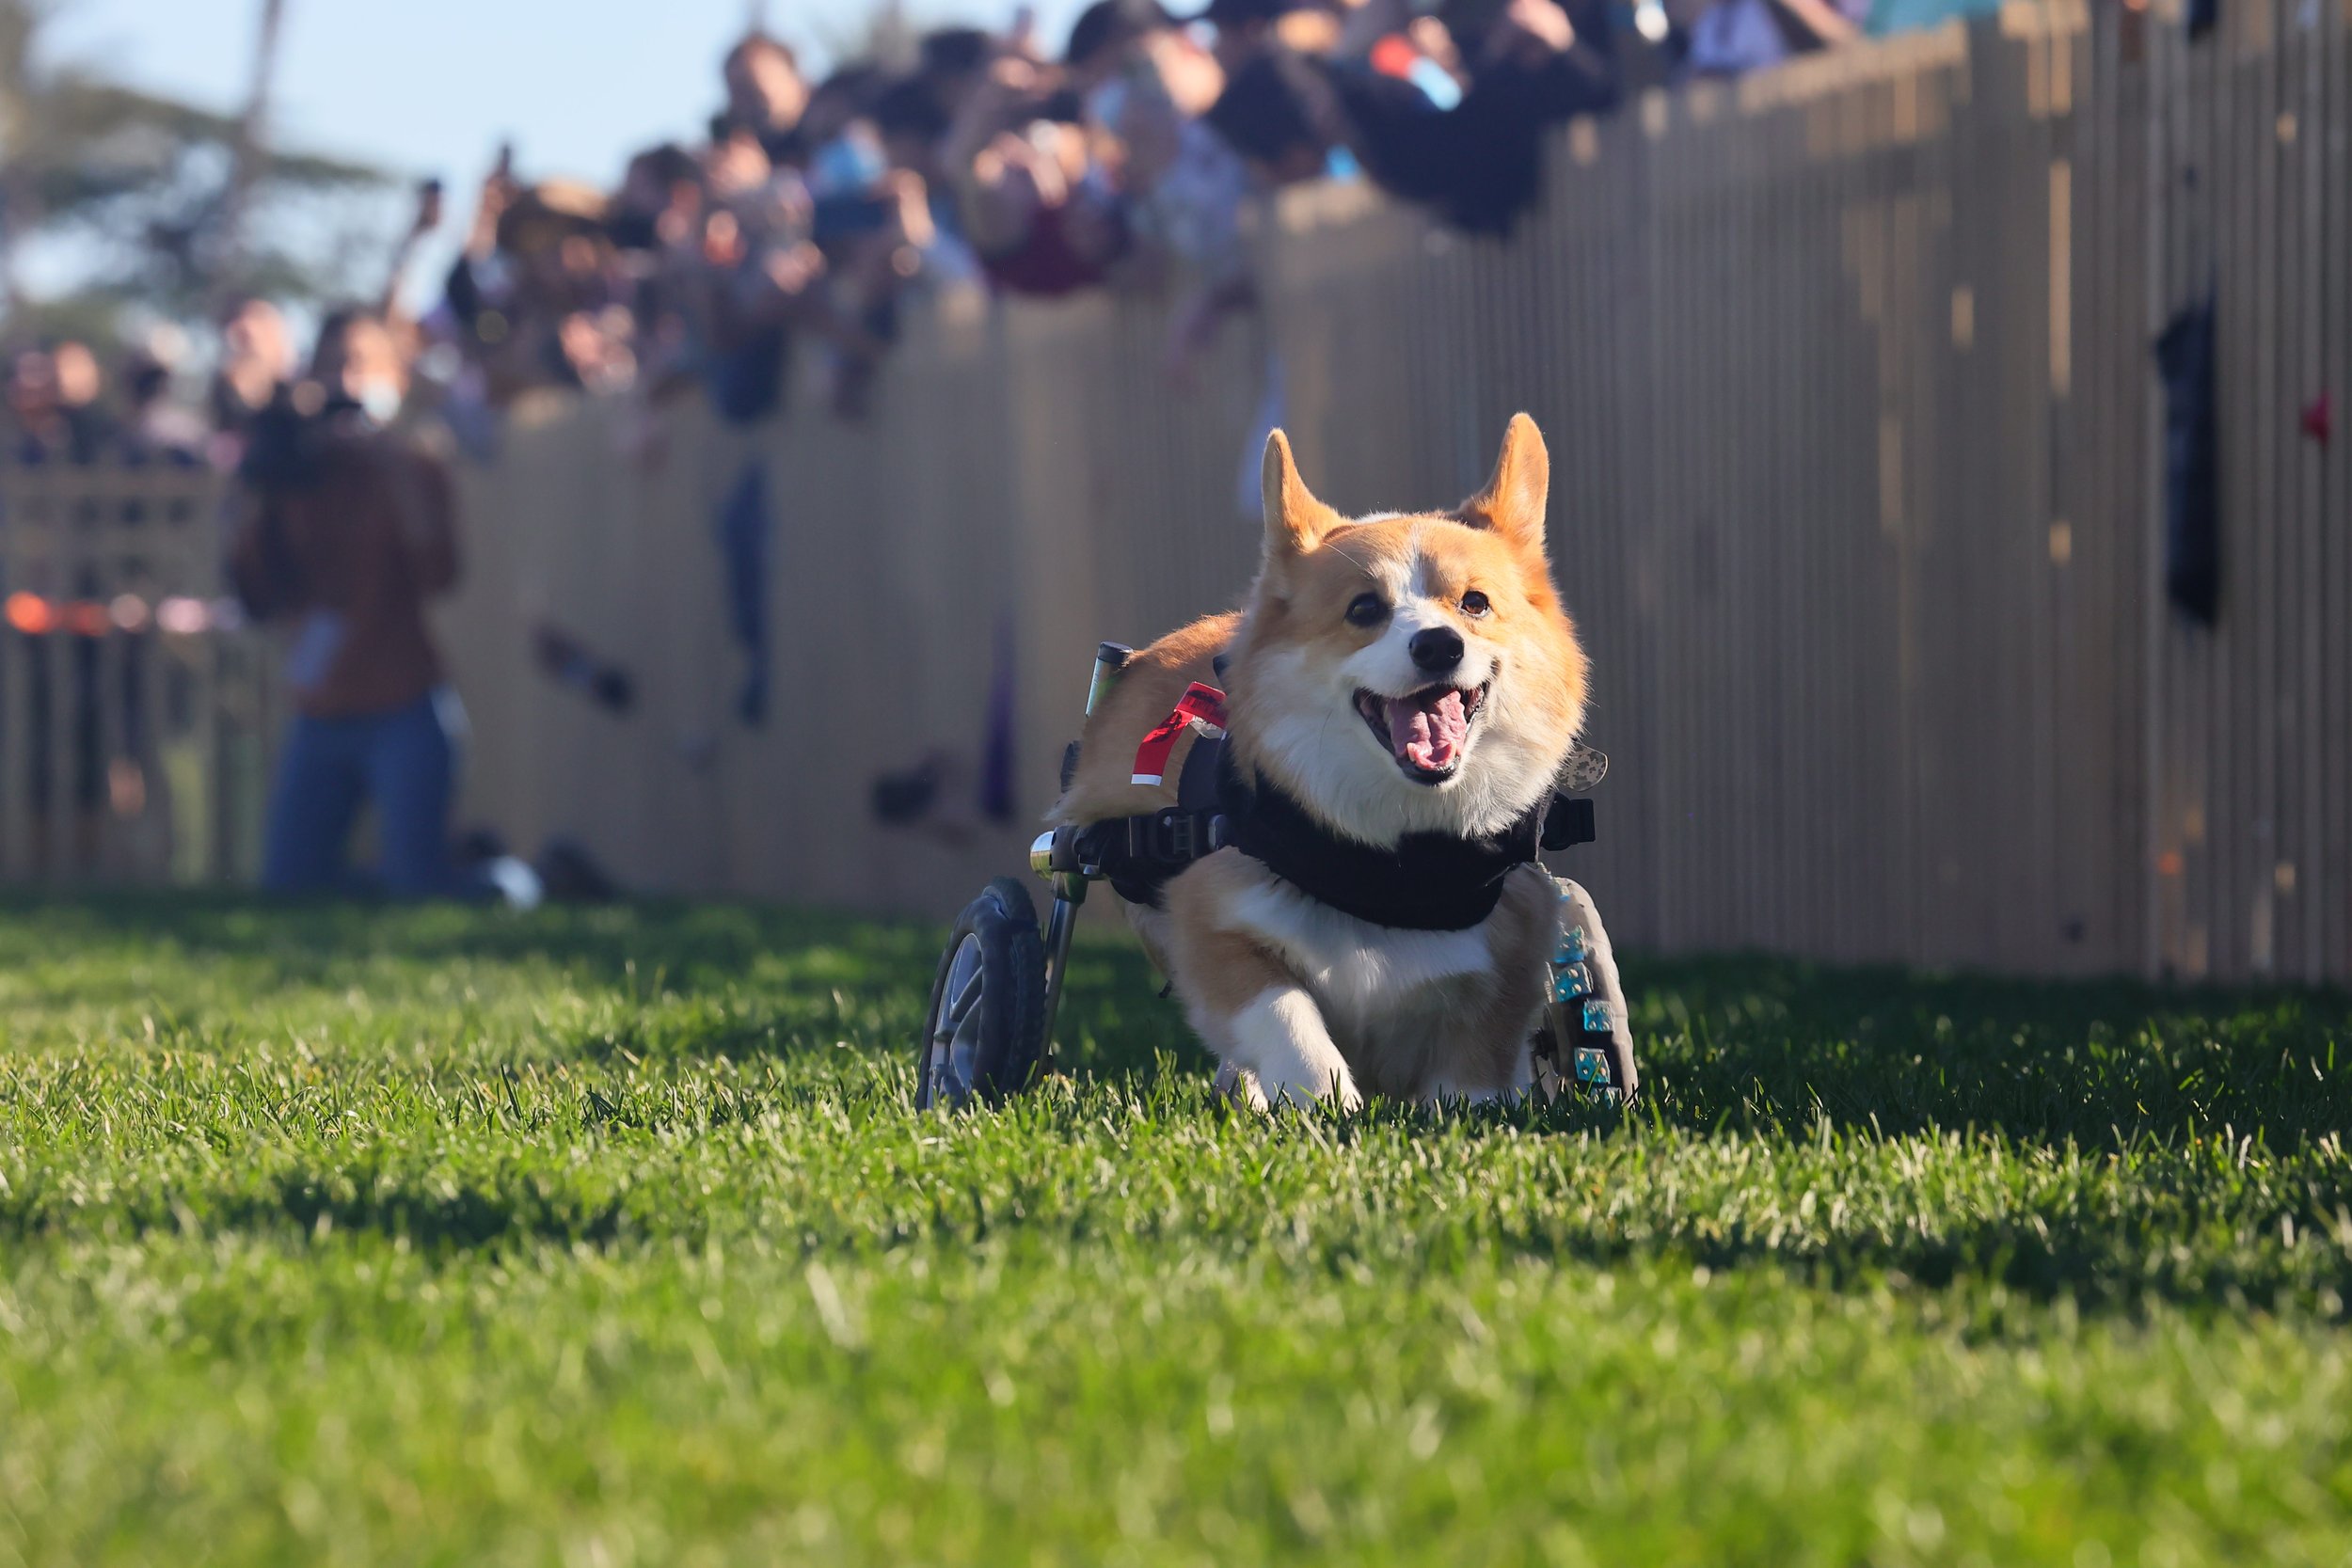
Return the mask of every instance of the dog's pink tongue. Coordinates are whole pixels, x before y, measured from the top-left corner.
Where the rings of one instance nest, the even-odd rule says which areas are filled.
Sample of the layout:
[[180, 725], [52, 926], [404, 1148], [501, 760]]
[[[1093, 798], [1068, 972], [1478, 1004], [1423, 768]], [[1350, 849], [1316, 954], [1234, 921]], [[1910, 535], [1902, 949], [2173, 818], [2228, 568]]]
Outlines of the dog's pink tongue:
[[1467, 732], [1467, 709], [1462, 692], [1451, 689], [1434, 698], [1390, 701], [1387, 709], [1393, 751], [1416, 768], [1438, 772], [1451, 767], [1457, 758]]

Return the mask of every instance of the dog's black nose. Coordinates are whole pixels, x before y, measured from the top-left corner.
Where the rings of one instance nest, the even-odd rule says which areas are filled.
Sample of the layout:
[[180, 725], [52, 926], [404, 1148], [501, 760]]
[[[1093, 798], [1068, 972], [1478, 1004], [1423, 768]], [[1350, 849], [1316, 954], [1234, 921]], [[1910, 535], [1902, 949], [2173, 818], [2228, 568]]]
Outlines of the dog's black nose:
[[1417, 668], [1425, 673], [1439, 674], [1453, 670], [1460, 664], [1466, 649], [1461, 636], [1450, 627], [1438, 626], [1423, 629], [1415, 633], [1408, 641], [1408, 652]]

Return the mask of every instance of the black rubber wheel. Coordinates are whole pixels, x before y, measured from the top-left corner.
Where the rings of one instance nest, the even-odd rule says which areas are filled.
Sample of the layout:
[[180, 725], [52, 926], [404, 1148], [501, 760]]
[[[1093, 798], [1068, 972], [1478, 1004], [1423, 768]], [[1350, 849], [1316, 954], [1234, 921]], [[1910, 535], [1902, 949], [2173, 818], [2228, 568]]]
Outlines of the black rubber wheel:
[[961, 1109], [975, 1101], [993, 1106], [1028, 1087], [1039, 1066], [1044, 1041], [1045, 954], [1035, 907], [1026, 886], [1013, 878], [998, 878], [961, 913], [936, 973], [918, 1053], [917, 1106]]

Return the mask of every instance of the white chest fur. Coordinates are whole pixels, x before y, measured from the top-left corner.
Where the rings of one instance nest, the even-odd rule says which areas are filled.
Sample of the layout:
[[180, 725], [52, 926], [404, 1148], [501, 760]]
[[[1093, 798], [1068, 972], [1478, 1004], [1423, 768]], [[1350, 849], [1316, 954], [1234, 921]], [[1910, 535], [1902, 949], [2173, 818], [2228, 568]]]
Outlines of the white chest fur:
[[1281, 883], [1265, 883], [1247, 889], [1229, 909], [1228, 920], [1274, 945], [1307, 981], [1330, 1023], [1355, 1032], [1415, 1007], [1438, 982], [1492, 973], [1494, 960], [1484, 925], [1458, 931], [1404, 930], [1373, 925], [1326, 906]]

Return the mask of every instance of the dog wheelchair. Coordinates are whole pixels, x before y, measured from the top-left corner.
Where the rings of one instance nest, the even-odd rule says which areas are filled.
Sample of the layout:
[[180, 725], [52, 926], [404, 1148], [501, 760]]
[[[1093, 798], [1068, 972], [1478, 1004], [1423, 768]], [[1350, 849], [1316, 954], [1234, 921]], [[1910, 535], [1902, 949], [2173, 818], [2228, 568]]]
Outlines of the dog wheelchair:
[[[1080, 908], [1095, 881], [1120, 882], [1114, 866], [1142, 863], [1177, 869], [1221, 847], [1221, 820], [1211, 810], [1179, 806], [1146, 815], [1057, 828], [1035, 839], [1029, 866], [1053, 891], [1051, 910], [1041, 927], [1028, 887], [1015, 877], [995, 878], [959, 915], [936, 971], [918, 1050], [918, 1107], [950, 1109], [999, 1104], [1032, 1086], [1050, 1067], [1054, 1029]], [[1622, 987], [1610, 941], [1589, 895], [1573, 881], [1554, 878], [1560, 895], [1558, 935], [1548, 964], [1546, 1017], [1530, 1043], [1537, 1090], [1547, 1097], [1569, 1093], [1622, 1104], [1633, 1098], [1639, 1082]], [[1541, 847], [1553, 851], [1594, 840], [1592, 801], [1582, 797], [1607, 771], [1604, 754], [1580, 745], [1569, 758], [1544, 815]], [[1097, 649], [1085, 709], [1089, 717], [1118, 680], [1135, 650], [1105, 641]], [[1067, 788], [1078, 752], [1073, 741], [1065, 756], [1063, 784]]]

